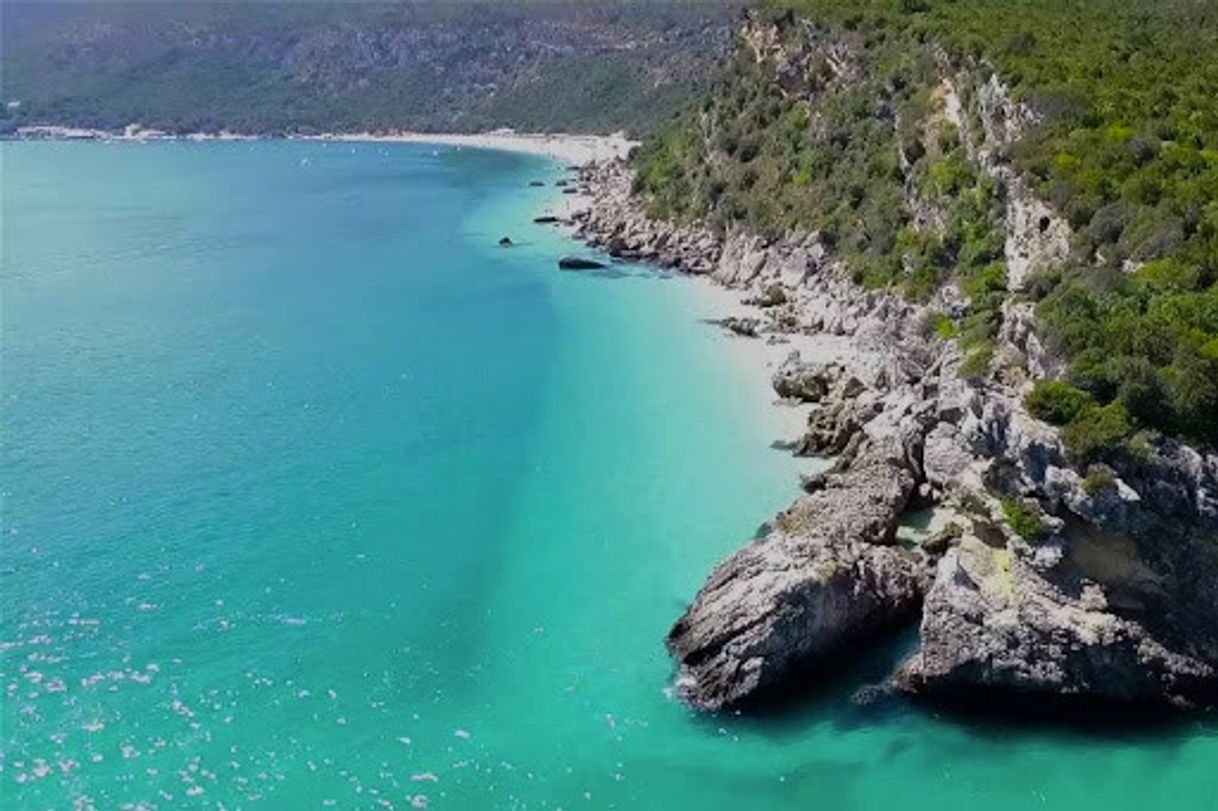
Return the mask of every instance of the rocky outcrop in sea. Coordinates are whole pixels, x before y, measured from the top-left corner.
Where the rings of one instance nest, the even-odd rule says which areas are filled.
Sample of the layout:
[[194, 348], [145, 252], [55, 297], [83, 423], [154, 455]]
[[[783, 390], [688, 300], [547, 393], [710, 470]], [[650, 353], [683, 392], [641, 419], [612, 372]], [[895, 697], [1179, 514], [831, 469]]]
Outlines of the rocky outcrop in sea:
[[[739, 229], [720, 234], [699, 226], [652, 220], [632, 196], [629, 165], [615, 162], [586, 166], [578, 177], [590, 200], [572, 219], [576, 237], [613, 255], [712, 277], [754, 306], [749, 332], [769, 339], [791, 334], [845, 336], [851, 349], [845, 362], [825, 367], [794, 356], [773, 376], [776, 394], [815, 405], [796, 452], [834, 458], [830, 472], [804, 481], [806, 494], [768, 524], [769, 530], [717, 566], [669, 634], [668, 645], [678, 665], [676, 693], [695, 707], [712, 710], [743, 705], [856, 651], [879, 631], [909, 623], [919, 627], [919, 651], [893, 675], [892, 687], [941, 700], [988, 692], [1197, 705], [1218, 695], [1218, 458], [1163, 438], [1137, 462], [1079, 470], [1067, 460], [1056, 429], [1031, 417], [1022, 404], [1029, 382], [1053, 364], [1032, 330], [1029, 312], [1008, 311], [992, 373], [968, 381], [960, 376], [961, 351], [928, 328], [928, 312], [967, 312], [968, 302], [953, 288], [923, 307], [856, 284], [815, 233], [791, 233], [772, 240]], [[954, 515], [949, 529], [913, 546], [896, 542], [896, 527], [910, 505], [933, 505]], [[1015, 503], [1041, 528], [1034, 538], [1017, 534], [1007, 513]], [[1054, 254], [1043, 245], [1023, 246], [1017, 236], [1008, 249], [1033, 263]], [[1022, 222], [1027, 202], [1016, 196], [1011, 217]]]
[[[1199, 705], [1218, 698], [1218, 455], [1159, 437], [1107, 463], [1078, 464], [1067, 455], [1057, 429], [1030, 416], [1023, 402], [1034, 380], [1060, 374], [1062, 365], [1037, 334], [1032, 302], [1020, 293], [1033, 274], [1055, 268], [1071, 254], [1071, 227], [1013, 167], [1008, 152], [1039, 120], [986, 65], [935, 49], [934, 127], [954, 127], [971, 165], [999, 188], [1009, 291], [997, 316], [992, 361], [967, 366], [957, 341], [938, 337], [937, 318], [967, 319], [974, 305], [956, 284], [948, 283], [925, 305], [858, 284], [820, 233], [794, 231], [770, 238], [736, 225], [720, 231], [701, 224], [652, 219], [632, 191], [632, 170], [623, 160], [582, 166], [575, 184], [583, 201], [569, 220], [576, 237], [616, 258], [648, 262], [710, 279], [738, 292], [751, 311], [717, 322], [738, 334], [778, 343], [792, 336], [820, 336], [848, 347], [832, 365], [792, 355], [772, 378], [777, 396], [812, 405], [804, 435], [792, 445], [795, 453], [832, 458], [832, 468], [802, 481], [804, 493], [757, 537], [716, 567], [667, 638], [677, 665], [676, 692], [695, 707], [711, 710], [744, 705], [860, 649], [880, 631], [904, 624], [918, 627], [919, 648], [893, 675], [890, 687], [948, 702], [978, 693]], [[777, 90], [804, 100], [815, 117], [816, 87], [858, 80], [857, 43], [834, 42], [813, 25], [788, 36], [765, 15], [746, 15], [739, 41], [756, 63], [772, 66]], [[911, 507], [931, 507], [951, 516], [945, 527], [920, 542], [898, 541], [896, 527]], [[905, 202], [914, 228], [941, 228], [941, 204], [907, 183]]]

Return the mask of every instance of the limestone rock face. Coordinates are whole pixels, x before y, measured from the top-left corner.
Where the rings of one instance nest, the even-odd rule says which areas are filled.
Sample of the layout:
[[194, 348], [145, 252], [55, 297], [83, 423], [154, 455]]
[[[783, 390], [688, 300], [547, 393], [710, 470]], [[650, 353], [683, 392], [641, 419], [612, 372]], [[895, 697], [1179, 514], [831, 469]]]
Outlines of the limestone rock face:
[[595, 247], [603, 248], [616, 257], [653, 262], [691, 274], [709, 274], [720, 263], [721, 241], [713, 232], [695, 225], [685, 225], [647, 218], [643, 205], [630, 194], [631, 175], [621, 160], [587, 164], [579, 169], [579, 180], [582, 202], [572, 207], [571, 219], [575, 226], [575, 236]]
[[1104, 588], [1063, 563], [1045, 573], [1007, 549], [993, 549], [973, 537], [945, 554], [925, 601], [918, 653], [897, 673], [896, 684], [906, 689], [939, 697], [988, 689], [1059, 696], [1080, 696], [1125, 701], [1195, 701], [1213, 693], [1216, 681], [1214, 665], [1159, 638], [1139, 621], [1121, 614], [1110, 602]]
[[[1088, 471], [1072, 468], [1055, 429], [1030, 417], [1022, 403], [1029, 378], [1052, 372], [1055, 362], [1036, 338], [1031, 308], [1017, 303], [1005, 308], [1000, 347], [1027, 371], [976, 383], [959, 378], [960, 350], [952, 343], [926, 338], [921, 309], [882, 291], [863, 290], [827, 255], [817, 235], [793, 233], [769, 240], [737, 230], [720, 237], [650, 220], [628, 210], [584, 217], [581, 233], [621, 251], [712, 277], [753, 297], [756, 320], [732, 322], [773, 339], [803, 332], [840, 345], [829, 364], [788, 357], [771, 378], [778, 396], [812, 404], [806, 432], [794, 445], [797, 454], [835, 457], [834, 467], [803, 482], [806, 493], [775, 521], [770, 532], [719, 564], [670, 634], [668, 644], [679, 665], [677, 693], [697, 708], [716, 709], [743, 703], [816, 667], [882, 627], [920, 619], [920, 650], [896, 679], [906, 690], [943, 697], [985, 690], [1142, 701], [1206, 701], [1218, 677], [1218, 456], [1164, 441], [1136, 464], [1107, 469], [1110, 485], [1088, 488]], [[962, 530], [908, 550], [890, 542], [901, 513], [916, 494], [967, 512]], [[1036, 504], [1048, 537], [1030, 546], [1004, 520], [1000, 497]], [[946, 298], [937, 306], [961, 309], [964, 303]]]
[[1026, 278], [1034, 271], [1061, 263], [1069, 257], [1071, 230], [1068, 223], [1045, 203], [1032, 195], [1021, 180], [1012, 179], [1008, 186], [1007, 236], [1005, 254], [1011, 289], [1022, 290]]
[[889, 543], [898, 519], [914, 489], [914, 477], [891, 446], [865, 449], [847, 473], [829, 477], [824, 488], [802, 499], [775, 521], [773, 530], [728, 558], [713, 571], [692, 605], [670, 632], [667, 645], [681, 666], [675, 686], [681, 698], [699, 709], [716, 710], [754, 698], [784, 681], [801, 667], [815, 666], [836, 653], [842, 646], [916, 615], [926, 577], [918, 557]]
[[926, 436], [923, 452], [923, 466], [926, 479], [931, 485], [943, 489], [948, 489], [961, 480], [974, 462], [974, 456], [957, 427], [948, 422], [941, 422]]

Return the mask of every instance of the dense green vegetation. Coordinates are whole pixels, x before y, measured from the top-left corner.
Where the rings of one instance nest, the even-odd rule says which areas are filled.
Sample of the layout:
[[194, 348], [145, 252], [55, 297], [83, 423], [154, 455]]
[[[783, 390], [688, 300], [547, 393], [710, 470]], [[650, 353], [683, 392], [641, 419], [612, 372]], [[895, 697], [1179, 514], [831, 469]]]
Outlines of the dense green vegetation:
[[1063, 426], [1068, 424], [1096, 405], [1095, 399], [1089, 394], [1061, 381], [1053, 380], [1042, 380], [1037, 382], [1026, 399], [1026, 405], [1030, 413], [1039, 418], [1054, 425]]
[[699, 90], [728, 41], [729, 8], [725, 2], [639, 4], [622, 0], [581, 0], [559, 3], [531, 0], [440, 2], [298, 3], [5, 2], [3, 27], [4, 127], [46, 123], [117, 129], [133, 123], [176, 131], [296, 132], [401, 128], [473, 131], [505, 126], [532, 130], [613, 131], [621, 128], [643, 133]]
[[[796, 80], [784, 69], [780, 81], [770, 52], [758, 63], [743, 46], [702, 105], [675, 121], [640, 154], [638, 187], [657, 215], [750, 225], [761, 230], [819, 229], [864, 284], [893, 287], [924, 300], [946, 280], [956, 279], [974, 300], [967, 322], [939, 328], [941, 335], [958, 335], [967, 347], [966, 377], [981, 377], [989, 367], [1003, 299], [1012, 294], [1036, 299], [1041, 331], [1068, 362], [1067, 383], [1091, 404], [1062, 425], [1079, 458], [1094, 458], [1143, 427], [1211, 443], [1218, 442], [1218, 5], [1196, 0], [899, 0], [775, 0], [765, 4], [787, 50], [811, 55]], [[942, 48], [980, 84], [994, 70], [1040, 122], [1000, 159], [1010, 161], [1071, 224], [1075, 235], [1069, 262], [1013, 293], [1006, 291], [1003, 252], [1002, 191], [967, 159], [955, 127], [945, 125], [936, 89], [940, 79], [933, 49]], [[844, 49], [857, 74], [841, 81], [825, 61], [827, 42]], [[972, 130], [979, 130], [975, 85], [960, 89]]]

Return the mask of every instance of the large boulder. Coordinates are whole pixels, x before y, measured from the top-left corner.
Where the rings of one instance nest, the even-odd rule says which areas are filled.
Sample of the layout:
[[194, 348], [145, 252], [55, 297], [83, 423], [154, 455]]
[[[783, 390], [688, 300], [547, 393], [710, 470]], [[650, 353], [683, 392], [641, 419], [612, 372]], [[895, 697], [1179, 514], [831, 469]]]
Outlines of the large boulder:
[[919, 557], [891, 543], [898, 519], [914, 490], [914, 478], [899, 453], [887, 446], [872, 446], [861, 450], [847, 471], [828, 477], [824, 487], [799, 501], [775, 521], [769, 534], [735, 553], [715, 569], [689, 609], [670, 631], [667, 645], [680, 664], [676, 685], [679, 696], [696, 708], [712, 711], [744, 702], [783, 682], [797, 669], [824, 664], [847, 643], [915, 617], [926, 581]]
[[792, 352], [772, 376], [772, 384], [776, 394], [785, 399], [793, 399], [805, 402], [818, 402], [823, 399], [842, 376], [843, 370], [839, 364], [808, 363], [803, 361], [798, 352]]

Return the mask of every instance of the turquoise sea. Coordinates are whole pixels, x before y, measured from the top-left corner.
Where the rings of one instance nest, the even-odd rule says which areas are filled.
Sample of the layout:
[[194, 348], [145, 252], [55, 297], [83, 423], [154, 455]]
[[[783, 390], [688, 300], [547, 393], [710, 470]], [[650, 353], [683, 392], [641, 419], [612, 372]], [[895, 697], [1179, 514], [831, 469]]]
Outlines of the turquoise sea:
[[556, 193], [527, 183], [562, 171], [542, 158], [421, 145], [266, 143], [7, 143], [3, 145], [3, 390], [0, 807], [7, 809], [236, 808], [631, 809], [1212, 809], [1218, 806], [1218, 729], [1211, 718], [1140, 729], [951, 718], [892, 699], [856, 706], [853, 691], [882, 677], [904, 642], [763, 717], [697, 717], [668, 698], [664, 633], [715, 562], [794, 496], [797, 462], [771, 447], [775, 427], [765, 411], [764, 374], [700, 319], [706, 306], [689, 283], [633, 266], [606, 273], [558, 273], [554, 259], [574, 246], [530, 221]]

